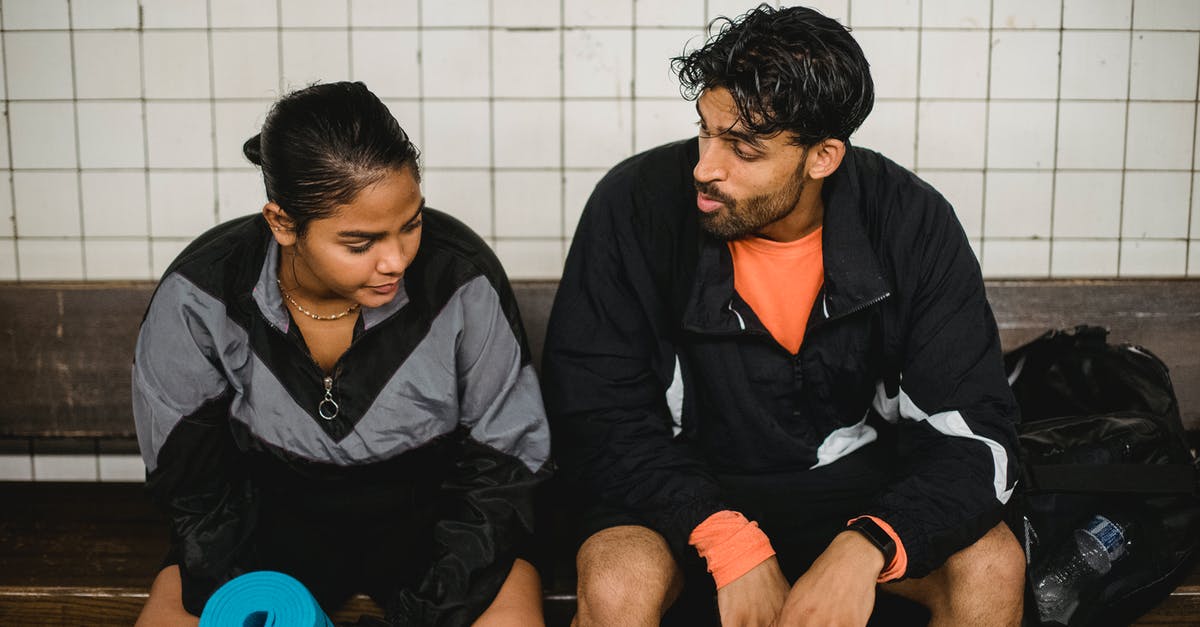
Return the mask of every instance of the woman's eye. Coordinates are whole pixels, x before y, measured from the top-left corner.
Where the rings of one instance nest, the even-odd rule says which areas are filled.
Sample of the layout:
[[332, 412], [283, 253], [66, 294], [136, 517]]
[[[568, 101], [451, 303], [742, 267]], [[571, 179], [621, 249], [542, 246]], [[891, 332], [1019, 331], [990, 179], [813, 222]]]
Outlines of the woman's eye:
[[362, 254], [368, 251], [373, 243], [369, 242], [359, 245], [348, 245], [347, 247], [349, 251], [353, 254]]

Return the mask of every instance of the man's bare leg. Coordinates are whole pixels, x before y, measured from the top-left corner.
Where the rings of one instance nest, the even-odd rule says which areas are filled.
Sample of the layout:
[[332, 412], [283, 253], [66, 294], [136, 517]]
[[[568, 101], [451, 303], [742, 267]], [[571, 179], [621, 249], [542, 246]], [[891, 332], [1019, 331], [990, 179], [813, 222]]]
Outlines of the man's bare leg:
[[572, 627], [655, 627], [683, 589], [683, 576], [662, 536], [648, 528], [639, 526], [619, 526], [602, 530], [591, 536], [583, 543], [577, 555], [578, 587], [578, 609]]

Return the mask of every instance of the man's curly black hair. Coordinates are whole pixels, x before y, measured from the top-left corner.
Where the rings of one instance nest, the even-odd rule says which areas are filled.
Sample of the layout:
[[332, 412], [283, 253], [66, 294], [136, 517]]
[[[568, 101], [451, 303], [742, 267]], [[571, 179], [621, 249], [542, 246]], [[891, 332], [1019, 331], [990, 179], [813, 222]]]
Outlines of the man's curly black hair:
[[812, 9], [801, 7], [776, 9], [764, 4], [737, 18], [719, 17], [710, 24], [710, 31], [720, 22], [720, 29], [703, 47], [689, 54], [672, 59], [672, 68], [679, 77], [685, 99], [695, 100], [707, 89], [722, 87], [728, 90], [736, 103], [740, 119], [748, 130], [758, 135], [771, 136], [784, 131], [792, 133], [796, 145], [809, 145], [832, 137], [846, 142], [873, 109], [874, 91], [868, 63], [860, 47], [841, 24]]

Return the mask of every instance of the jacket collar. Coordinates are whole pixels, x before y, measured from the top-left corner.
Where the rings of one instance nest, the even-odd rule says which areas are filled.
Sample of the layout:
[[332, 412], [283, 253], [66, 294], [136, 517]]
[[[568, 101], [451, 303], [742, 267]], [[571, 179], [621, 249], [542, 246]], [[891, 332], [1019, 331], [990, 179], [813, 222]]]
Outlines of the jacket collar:
[[[823, 219], [822, 252], [824, 271], [823, 288], [811, 315], [832, 319], [863, 309], [890, 296], [891, 289], [880, 269], [880, 264], [862, 220], [864, 203], [872, 202], [862, 193], [860, 169], [853, 148], [847, 145], [847, 151], [839, 170], [827, 179], [822, 189], [825, 211]], [[732, 259], [726, 243], [702, 231], [694, 284], [682, 321], [685, 327], [702, 331], [735, 332], [746, 328], [746, 312], [738, 313], [736, 304], [741, 302], [734, 292]]]

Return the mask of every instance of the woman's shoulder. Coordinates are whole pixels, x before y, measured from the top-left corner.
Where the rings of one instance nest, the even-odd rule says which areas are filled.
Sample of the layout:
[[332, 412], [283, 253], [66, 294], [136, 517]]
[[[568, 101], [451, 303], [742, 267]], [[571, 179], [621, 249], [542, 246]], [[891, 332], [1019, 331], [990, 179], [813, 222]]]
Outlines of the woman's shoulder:
[[475, 278], [482, 276], [494, 285], [507, 284], [507, 279], [502, 266], [490, 246], [468, 226], [448, 213], [426, 206], [423, 211], [423, 222], [421, 247], [409, 273], [415, 271], [431, 282], [427, 286], [453, 291]]
[[171, 263], [163, 275], [160, 284], [170, 279], [181, 279], [220, 300], [230, 298], [234, 292], [245, 291], [251, 288], [256, 280], [265, 258], [269, 236], [269, 229], [260, 213], [233, 219], [213, 227], [188, 244]]

